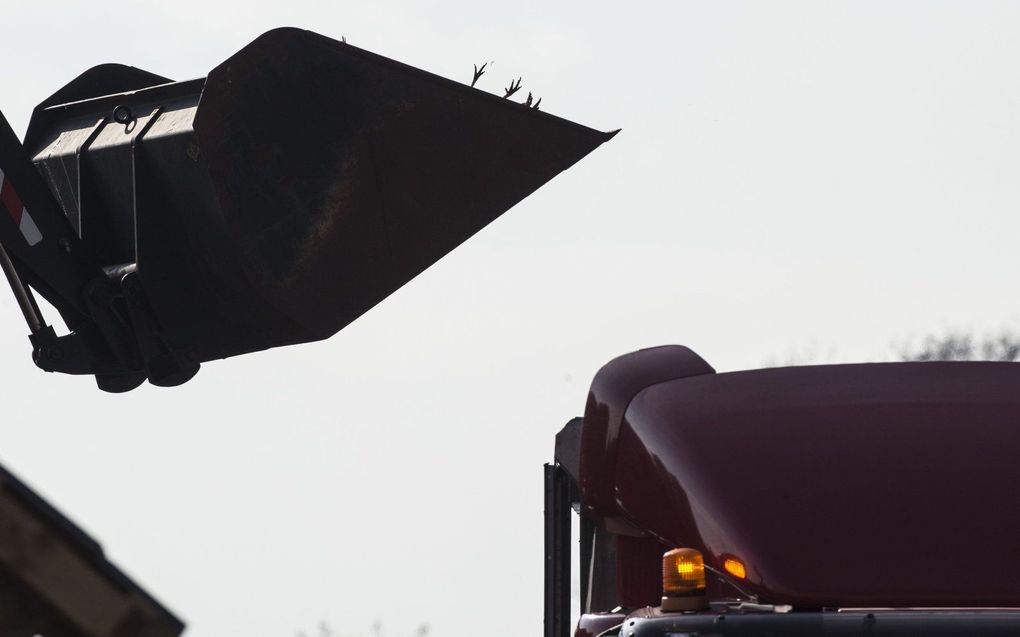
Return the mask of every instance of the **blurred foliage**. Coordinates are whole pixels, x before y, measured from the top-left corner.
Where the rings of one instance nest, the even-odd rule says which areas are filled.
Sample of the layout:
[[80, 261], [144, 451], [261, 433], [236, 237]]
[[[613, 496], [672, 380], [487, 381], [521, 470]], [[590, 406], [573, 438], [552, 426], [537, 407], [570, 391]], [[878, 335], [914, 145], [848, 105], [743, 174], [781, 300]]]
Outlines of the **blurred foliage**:
[[[334, 630], [327, 622], [321, 621], [318, 626], [318, 630], [311, 632], [300, 630], [296, 633], [296, 637], [365, 637], [365, 633], [358, 631], [346, 632], [342, 633]], [[367, 634], [371, 637], [385, 637], [382, 622], [377, 620], [371, 624]], [[417, 626], [414, 633], [414, 637], [429, 637], [431, 626], [425, 622]]]
[[[884, 357], [869, 359], [874, 362], [885, 360], [914, 361], [985, 361], [1020, 362], [1020, 328], [1008, 327], [979, 334], [973, 330], [956, 329], [948, 330], [940, 334], [934, 333], [923, 336], [920, 340], [914, 339], [891, 344]], [[763, 362], [762, 367], [775, 367], [856, 362], [860, 360], [837, 355], [837, 350], [834, 345], [827, 348], [821, 347], [815, 342], [799, 349], [792, 349], [784, 356], [773, 356]]]
[[900, 348], [898, 355], [901, 360], [908, 361], [966, 361], [979, 360], [1015, 362], [1020, 360], [1020, 332], [1009, 329], [1004, 329], [997, 332], [978, 337], [968, 332], [954, 331], [939, 335], [928, 335], [916, 346]]

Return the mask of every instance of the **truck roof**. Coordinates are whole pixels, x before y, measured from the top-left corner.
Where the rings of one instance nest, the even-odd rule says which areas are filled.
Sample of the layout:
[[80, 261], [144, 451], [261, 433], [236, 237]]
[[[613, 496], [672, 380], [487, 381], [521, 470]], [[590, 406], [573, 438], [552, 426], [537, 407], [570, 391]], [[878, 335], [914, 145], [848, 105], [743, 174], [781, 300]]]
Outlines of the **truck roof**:
[[802, 607], [1020, 606], [1020, 572], [1010, 566], [1020, 562], [1020, 516], [1011, 504], [1020, 475], [1020, 364], [984, 362], [859, 364], [778, 368], [717, 374], [691, 350], [673, 347], [644, 350], [609, 363], [596, 377], [583, 424], [580, 473], [583, 503], [591, 514], [626, 524], [669, 545], [695, 547], [704, 553], [707, 568], [723, 573], [723, 560], [734, 556], [747, 566], [747, 577], [739, 586], [765, 601]]

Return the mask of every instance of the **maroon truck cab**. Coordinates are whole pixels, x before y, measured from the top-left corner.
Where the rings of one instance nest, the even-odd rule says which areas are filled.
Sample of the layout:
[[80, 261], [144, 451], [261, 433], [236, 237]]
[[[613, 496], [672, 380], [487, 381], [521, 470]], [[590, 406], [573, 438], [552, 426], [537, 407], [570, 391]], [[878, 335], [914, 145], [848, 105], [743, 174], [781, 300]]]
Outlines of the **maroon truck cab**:
[[[668, 346], [627, 354], [603, 366], [593, 381], [583, 420], [574, 421], [558, 436], [555, 468], [561, 477], [560, 499], [580, 512], [581, 635], [595, 635], [628, 619], [650, 634], [662, 633], [647, 626], [667, 621], [670, 633], [688, 629], [676, 622], [740, 611], [776, 615], [770, 621], [807, 621], [808, 617], [827, 618], [829, 627], [808, 634], [831, 634], [834, 618], [851, 634], [874, 634], [876, 620], [892, 635], [897, 621], [907, 633], [971, 617], [968, 629], [1020, 631], [1020, 580], [1020, 519], [1014, 496], [1020, 479], [1020, 364], [984, 362], [863, 364], [795, 367], [717, 373], [689, 348]], [[704, 557], [704, 612], [673, 614], [661, 611], [664, 552], [680, 547], [695, 549]], [[565, 604], [549, 586], [563, 581], [564, 558], [557, 554], [555, 523], [547, 531], [547, 636], [564, 630], [564, 618], [550, 613]], [[547, 518], [556, 517], [556, 483], [547, 487]], [[767, 625], [737, 634], [777, 631], [777, 624]]]

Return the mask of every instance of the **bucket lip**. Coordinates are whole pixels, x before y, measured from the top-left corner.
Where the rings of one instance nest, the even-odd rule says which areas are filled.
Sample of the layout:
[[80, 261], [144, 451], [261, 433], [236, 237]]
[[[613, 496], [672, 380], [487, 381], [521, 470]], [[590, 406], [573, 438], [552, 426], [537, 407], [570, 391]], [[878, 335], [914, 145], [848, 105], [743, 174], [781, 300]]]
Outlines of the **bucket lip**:
[[[207, 83], [219, 71], [228, 67], [235, 60], [251, 54], [260, 47], [285, 45], [294, 40], [306, 40], [359, 58], [386, 66], [403, 73], [433, 81], [472, 98], [524, 108], [522, 104], [508, 100], [495, 94], [352, 45], [309, 30], [293, 27], [278, 27], [263, 33], [211, 70], [207, 77], [200, 77], [178, 81], [170, 81], [139, 89], [91, 97], [86, 99], [40, 105], [41, 112], [54, 112], [61, 111], [69, 115], [105, 107], [111, 102], [129, 98], [135, 102], [140, 101], [174, 99], [202, 93]], [[603, 131], [553, 114], [544, 110], [529, 109], [534, 116], [547, 118], [580, 130], [601, 135], [603, 143], [615, 137], [622, 129]]]
[[553, 114], [547, 111], [529, 108], [520, 103], [469, 85], [358, 47], [309, 30], [291, 26], [283, 26], [266, 31], [209, 72], [209, 80], [215, 81], [215, 74], [229, 67], [232, 62], [250, 54], [262, 47], [285, 46], [293, 42], [301, 40], [377, 64], [386, 66], [396, 71], [431, 81], [475, 99], [484, 99], [511, 107], [526, 108], [535, 116], [551, 119], [563, 124], [586, 132], [602, 135], [602, 144], [619, 133], [621, 129], [603, 131]]
[[173, 99], [178, 99], [200, 94], [206, 82], [206, 77], [167, 83], [126, 92], [103, 95], [81, 100], [51, 105], [42, 109], [43, 112], [63, 111], [66, 115], [73, 115], [77, 113], [92, 112], [101, 107], [105, 107], [110, 103], [122, 101], [128, 99], [132, 102]]

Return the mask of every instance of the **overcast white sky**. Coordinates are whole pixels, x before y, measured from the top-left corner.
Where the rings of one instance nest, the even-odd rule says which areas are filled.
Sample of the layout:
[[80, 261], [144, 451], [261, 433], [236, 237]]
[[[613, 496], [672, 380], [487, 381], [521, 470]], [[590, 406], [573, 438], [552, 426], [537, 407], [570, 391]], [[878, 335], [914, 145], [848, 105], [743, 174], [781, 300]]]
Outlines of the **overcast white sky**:
[[437, 636], [534, 635], [541, 629], [541, 467], [563, 422], [582, 411], [588, 382], [603, 361], [639, 347], [669, 343], [689, 344], [720, 370], [742, 369], [805, 352], [838, 362], [889, 358], [892, 344], [951, 328], [986, 330], [1017, 324], [1020, 214], [1020, 5], [1003, 2], [410, 2], [388, 1], [229, 3], [207, 0], [92, 2], [4, 0], [0, 106], [21, 133], [35, 104], [92, 64], [124, 62], [181, 80], [201, 75], [263, 31], [279, 25], [302, 26], [451, 78], [469, 81], [473, 63], [494, 61], [479, 87], [495, 92], [519, 74], [548, 111], [619, 135], [329, 341], [208, 364], [192, 383], [172, 391], [146, 387], [125, 396], [102, 395], [90, 379], [46, 375], [33, 367], [24, 324], [10, 295], [0, 291], [0, 459], [100, 540], [114, 560], [188, 622], [190, 637], [289, 636], [325, 620], [345, 634], [363, 634], [378, 619], [388, 636], [403, 637], [427, 621]]

